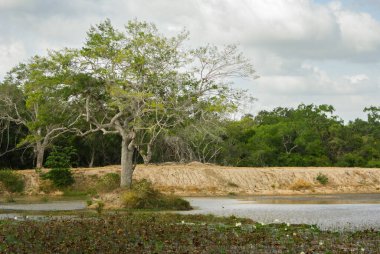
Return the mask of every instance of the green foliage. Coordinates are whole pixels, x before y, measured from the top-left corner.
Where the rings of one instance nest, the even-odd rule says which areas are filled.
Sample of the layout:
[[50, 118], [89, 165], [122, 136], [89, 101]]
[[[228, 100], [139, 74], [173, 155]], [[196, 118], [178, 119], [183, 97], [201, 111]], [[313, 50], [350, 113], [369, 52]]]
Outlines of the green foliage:
[[101, 214], [103, 211], [105, 204], [102, 202], [100, 201], [96, 203], [96, 205], [95, 209], [98, 214]]
[[367, 167], [374, 168], [380, 168], [380, 160], [370, 160], [372, 161], [368, 161], [367, 166]]
[[11, 170], [0, 170], [0, 181], [6, 190], [7, 191], [13, 193], [17, 192], [19, 193], [24, 191], [25, 186], [25, 182], [23, 176]]
[[320, 184], [325, 185], [329, 182], [328, 176], [324, 174], [320, 173], [319, 173], [316, 178], [316, 179]]
[[75, 182], [72, 174], [71, 170], [67, 168], [54, 168], [45, 174], [41, 175], [42, 179], [47, 180], [47, 179], [52, 181], [55, 187], [60, 188], [62, 188], [67, 187], [71, 185]]
[[54, 186], [58, 188], [62, 188], [67, 187], [71, 185], [75, 182], [71, 171], [69, 167], [71, 166], [71, 159], [76, 153], [75, 149], [71, 147], [67, 147], [63, 148], [59, 147], [54, 147], [53, 151], [49, 155], [46, 161], [45, 166], [52, 168], [50, 171], [44, 174], [41, 174], [41, 178], [45, 180], [51, 180]]
[[107, 173], [99, 179], [97, 184], [96, 189], [100, 191], [101, 192], [109, 192], [114, 190], [120, 187], [120, 175], [117, 173]]
[[124, 192], [121, 198], [123, 204], [125, 208], [132, 209], [152, 209], [175, 210], [190, 210], [191, 208], [189, 202], [181, 198], [175, 196], [169, 195], [165, 195], [161, 193], [157, 190], [153, 188], [152, 183], [144, 179], [140, 181], [136, 181], [133, 185], [132, 189]]
[[72, 147], [63, 147], [65, 148], [58, 147], [54, 147], [52, 151], [47, 158], [45, 164], [46, 167], [51, 168], [70, 168], [72, 165], [72, 160], [76, 155], [76, 149]]

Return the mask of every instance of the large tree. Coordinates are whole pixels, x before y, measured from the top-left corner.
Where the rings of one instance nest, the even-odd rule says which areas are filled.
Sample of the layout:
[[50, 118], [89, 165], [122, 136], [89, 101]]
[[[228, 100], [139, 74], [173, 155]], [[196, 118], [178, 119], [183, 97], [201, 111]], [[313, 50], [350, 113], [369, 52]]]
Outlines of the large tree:
[[17, 147], [28, 146], [33, 147], [36, 159], [36, 167], [41, 168], [43, 164], [45, 150], [55, 139], [64, 133], [70, 131], [72, 126], [78, 121], [79, 115], [72, 110], [68, 83], [70, 82], [70, 67], [73, 54], [70, 52], [50, 52], [48, 56], [44, 57], [35, 56], [25, 63], [20, 64], [11, 70], [6, 76], [0, 87], [0, 104], [1, 108], [0, 115], [0, 120], [16, 125], [21, 126], [27, 130], [28, 134], [22, 141], [17, 144]]
[[132, 176], [135, 166], [134, 157], [143, 145], [151, 145], [158, 131], [180, 125], [185, 118], [195, 116], [203, 111], [211, 111], [220, 112], [232, 109], [241, 93], [237, 93], [229, 87], [228, 79], [234, 77], [251, 77], [254, 73], [252, 66], [244, 56], [238, 52], [236, 47], [228, 46], [221, 50], [213, 46], [209, 46], [193, 50], [189, 50], [183, 47], [183, 42], [187, 37], [188, 33], [182, 33], [175, 37], [168, 38], [160, 34], [154, 25], [144, 22], [132, 21], [127, 24], [123, 33], [117, 30], [107, 20], [89, 30], [85, 44], [80, 53], [79, 62], [82, 76], [77, 84], [78, 93], [75, 97], [83, 106], [83, 114], [89, 125], [89, 130], [82, 131], [83, 134], [100, 130], [105, 134], [110, 133], [116, 133], [122, 137], [121, 152], [121, 186], [131, 187], [132, 181]]

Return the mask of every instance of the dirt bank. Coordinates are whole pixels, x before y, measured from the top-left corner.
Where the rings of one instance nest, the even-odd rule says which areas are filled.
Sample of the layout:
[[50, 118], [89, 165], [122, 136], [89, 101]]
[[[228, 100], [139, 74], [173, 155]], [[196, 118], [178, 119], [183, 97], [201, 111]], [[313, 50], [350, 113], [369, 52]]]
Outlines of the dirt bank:
[[[324, 194], [343, 193], [380, 193], [380, 169], [359, 168], [309, 167], [296, 168], [292, 167], [253, 168], [243, 167], [225, 167], [198, 163], [182, 164], [167, 163], [159, 165], [138, 165], [133, 176], [137, 179], [147, 178], [160, 190], [167, 193], [172, 193], [183, 196], [232, 195], [230, 194], [243, 195], [261, 194], [270, 195], [326, 193]], [[108, 166], [99, 168], [81, 168], [73, 170], [78, 185], [96, 178], [104, 174], [111, 172], [120, 172], [120, 166]], [[27, 182], [27, 190], [31, 192], [35, 191], [38, 184], [38, 179], [33, 170], [19, 171], [26, 176]], [[319, 173], [326, 175], [329, 181], [325, 186], [321, 184], [315, 179]]]

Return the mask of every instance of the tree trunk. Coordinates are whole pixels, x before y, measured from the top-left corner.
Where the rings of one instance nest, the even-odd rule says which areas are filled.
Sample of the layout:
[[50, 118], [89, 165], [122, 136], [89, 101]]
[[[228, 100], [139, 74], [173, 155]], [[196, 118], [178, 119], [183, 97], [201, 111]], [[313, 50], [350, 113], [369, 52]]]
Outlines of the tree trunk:
[[123, 137], [122, 141], [121, 154], [121, 187], [125, 187], [129, 189], [132, 187], [132, 177], [134, 169], [133, 160], [134, 147], [129, 147], [131, 141], [129, 138]]
[[149, 164], [152, 158], [152, 145], [153, 144], [149, 143], [147, 145], [147, 150], [146, 154], [141, 154], [142, 157], [144, 161], [144, 164], [147, 165]]
[[43, 163], [45, 148], [41, 142], [37, 142], [36, 146], [35, 150], [36, 148], [36, 168], [39, 169], [43, 167]]
[[91, 155], [91, 159], [89, 163], [89, 167], [92, 168], [94, 163], [95, 154], [95, 150], [93, 148]]

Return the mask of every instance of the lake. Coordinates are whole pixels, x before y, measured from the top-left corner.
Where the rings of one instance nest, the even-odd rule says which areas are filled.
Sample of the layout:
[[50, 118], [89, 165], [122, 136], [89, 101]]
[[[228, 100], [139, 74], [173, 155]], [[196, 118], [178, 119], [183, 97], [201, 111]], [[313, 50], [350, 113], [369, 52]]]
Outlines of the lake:
[[[179, 212], [185, 214], [212, 214], [220, 216], [232, 216], [249, 218], [266, 224], [271, 223], [312, 224], [318, 225], [322, 229], [337, 230], [376, 229], [380, 229], [380, 194], [341, 194], [337, 195], [310, 195], [288, 196], [257, 196], [235, 197], [190, 197], [186, 198], [195, 209], [191, 211]], [[57, 211], [78, 210], [86, 208], [86, 202], [80, 201], [67, 200], [42, 203], [34, 203], [30, 204], [22, 203], [5, 203], [0, 204], [0, 219], [5, 218], [13, 218], [18, 215], [16, 211]]]
[[243, 217], [267, 224], [271, 223], [314, 224], [318, 225], [321, 229], [336, 230], [380, 229], [380, 194], [341, 194], [339, 195], [323, 195], [275, 196], [226, 197], [223, 198], [197, 197], [186, 198], [195, 209], [191, 211], [180, 212], [184, 214], [212, 214], [222, 216], [232, 216]]

